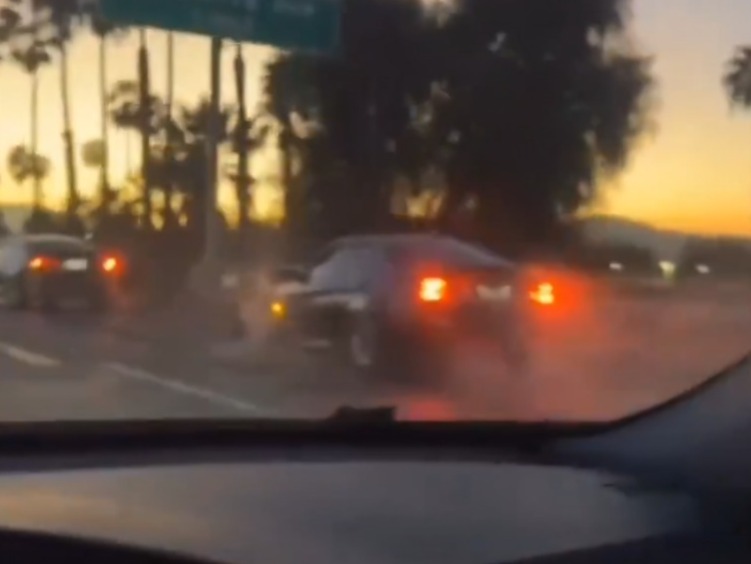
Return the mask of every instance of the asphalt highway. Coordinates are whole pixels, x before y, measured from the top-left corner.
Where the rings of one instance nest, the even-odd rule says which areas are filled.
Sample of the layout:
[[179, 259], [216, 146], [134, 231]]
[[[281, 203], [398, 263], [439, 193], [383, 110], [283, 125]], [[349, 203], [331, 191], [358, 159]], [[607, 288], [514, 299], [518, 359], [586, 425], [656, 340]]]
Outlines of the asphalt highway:
[[454, 366], [448, 379], [416, 385], [371, 381], [323, 366], [315, 361], [285, 350], [260, 362], [249, 362], [243, 342], [222, 343], [196, 329], [197, 339], [163, 339], [117, 329], [112, 314], [101, 316], [72, 311], [52, 314], [0, 311], [0, 421], [136, 418], [269, 417], [323, 417], [341, 405], [366, 406], [396, 405], [400, 417], [427, 419], [472, 418], [476, 419], [567, 420], [612, 419], [660, 402], [704, 380], [751, 349], [751, 310], [735, 301], [632, 299], [603, 303], [566, 315], [539, 317], [530, 336], [530, 365], [526, 371], [512, 371], [482, 348], [469, 343], [456, 352]]

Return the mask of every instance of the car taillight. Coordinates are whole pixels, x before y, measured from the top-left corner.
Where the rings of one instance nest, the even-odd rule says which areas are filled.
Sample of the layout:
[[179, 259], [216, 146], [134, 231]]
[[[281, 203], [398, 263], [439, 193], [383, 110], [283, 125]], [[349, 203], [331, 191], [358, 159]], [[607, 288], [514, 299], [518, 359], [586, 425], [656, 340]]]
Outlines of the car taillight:
[[36, 256], [29, 261], [28, 266], [31, 270], [38, 272], [48, 271], [55, 270], [59, 268], [61, 264], [60, 260], [52, 257], [42, 256]]
[[447, 282], [444, 278], [436, 277], [428, 277], [421, 279], [419, 287], [419, 297], [422, 302], [443, 302], [446, 298], [448, 286]]
[[555, 303], [555, 293], [554, 286], [550, 283], [539, 283], [535, 289], [530, 292], [530, 298], [535, 302], [542, 305], [551, 305]]
[[102, 262], [102, 269], [106, 272], [114, 272], [117, 268], [117, 259], [114, 257], [106, 257]]
[[104, 256], [101, 261], [101, 267], [104, 272], [113, 274], [119, 270], [120, 266], [120, 261], [116, 257], [112, 256]]

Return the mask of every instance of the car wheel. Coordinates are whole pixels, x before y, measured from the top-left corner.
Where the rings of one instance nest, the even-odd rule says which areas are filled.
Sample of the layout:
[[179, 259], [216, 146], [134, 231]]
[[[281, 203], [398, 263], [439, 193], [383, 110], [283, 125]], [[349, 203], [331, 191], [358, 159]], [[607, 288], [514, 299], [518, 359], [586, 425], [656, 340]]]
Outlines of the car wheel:
[[368, 317], [362, 317], [355, 320], [351, 325], [347, 338], [347, 346], [348, 360], [350, 365], [355, 368], [368, 371], [373, 369], [378, 361], [379, 355], [378, 331], [375, 321]]
[[417, 353], [409, 343], [409, 339], [403, 339], [382, 326], [377, 319], [370, 316], [363, 316], [354, 319], [346, 336], [346, 358], [348, 366], [360, 373], [384, 381], [390, 381], [396, 384], [406, 384], [417, 383], [421, 377], [417, 360]]
[[28, 305], [28, 299], [25, 282], [22, 276], [18, 276], [11, 281], [7, 283], [3, 289], [3, 300], [6, 307], [13, 310], [24, 310]]

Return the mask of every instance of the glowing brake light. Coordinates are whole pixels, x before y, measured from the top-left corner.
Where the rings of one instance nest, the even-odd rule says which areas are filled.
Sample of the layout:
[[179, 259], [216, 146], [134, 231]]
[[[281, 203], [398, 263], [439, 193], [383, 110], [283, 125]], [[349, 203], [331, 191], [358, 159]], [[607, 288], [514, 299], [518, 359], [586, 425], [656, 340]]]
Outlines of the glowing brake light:
[[36, 256], [29, 261], [28, 265], [30, 269], [38, 272], [43, 271], [53, 270], [60, 266], [60, 261], [54, 258], [42, 256]]
[[422, 302], [440, 302], [444, 300], [446, 296], [447, 286], [446, 280], [442, 278], [432, 277], [424, 278], [420, 281], [419, 292], [419, 297]]
[[119, 253], [103, 253], [98, 256], [97, 261], [98, 267], [102, 273], [106, 275], [119, 277], [123, 275], [126, 267], [126, 263], [123, 258]]
[[530, 292], [530, 298], [534, 301], [542, 305], [551, 305], [555, 303], [555, 294], [553, 285], [549, 283], [541, 283], [536, 288], [536, 289]]
[[116, 271], [118, 267], [118, 260], [114, 257], [107, 257], [102, 260], [102, 269], [106, 272], [111, 273]]

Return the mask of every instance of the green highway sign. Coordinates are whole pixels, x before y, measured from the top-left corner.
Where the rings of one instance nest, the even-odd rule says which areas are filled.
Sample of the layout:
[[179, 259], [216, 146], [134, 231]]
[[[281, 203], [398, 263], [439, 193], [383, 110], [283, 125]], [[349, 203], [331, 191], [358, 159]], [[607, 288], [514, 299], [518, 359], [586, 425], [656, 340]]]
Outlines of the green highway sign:
[[102, 14], [109, 21], [137, 26], [152, 27], [173, 31], [193, 33], [269, 45], [283, 49], [329, 53], [338, 47], [341, 0], [99, 0]]

